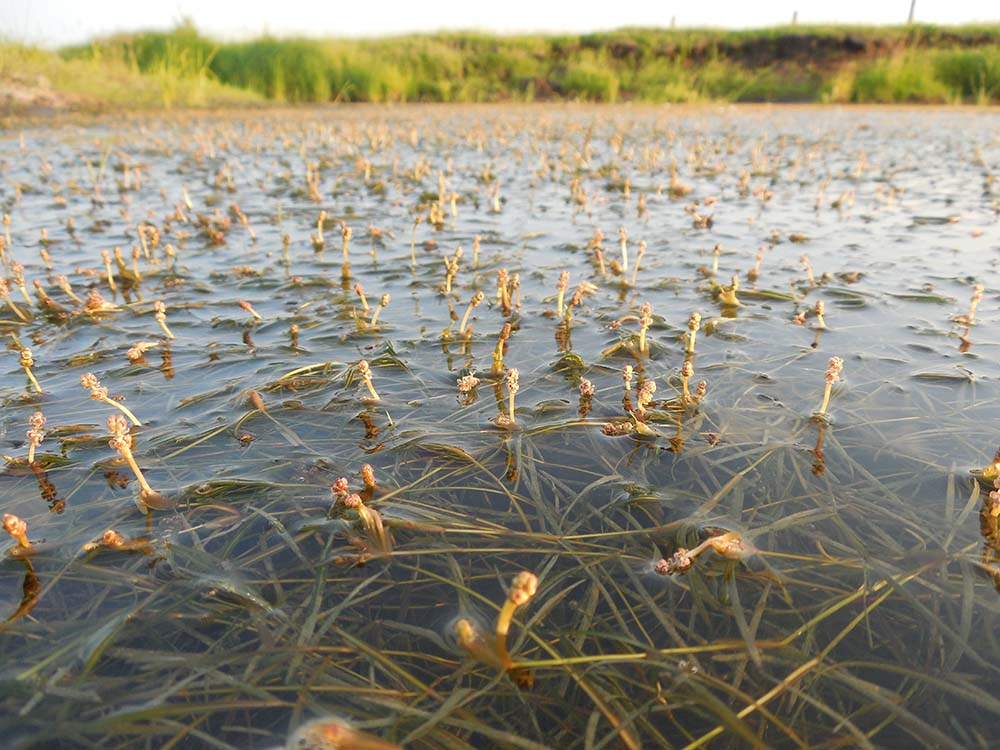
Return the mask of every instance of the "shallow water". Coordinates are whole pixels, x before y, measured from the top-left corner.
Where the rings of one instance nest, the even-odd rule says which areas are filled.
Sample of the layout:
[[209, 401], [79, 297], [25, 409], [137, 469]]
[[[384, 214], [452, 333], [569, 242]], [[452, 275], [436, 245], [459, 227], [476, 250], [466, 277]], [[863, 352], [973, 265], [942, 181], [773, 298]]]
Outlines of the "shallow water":
[[[0, 564], [0, 734], [19, 748], [273, 748], [306, 719], [333, 714], [405, 748], [800, 747], [989, 747], [999, 713], [1000, 538], [969, 471], [991, 464], [997, 446], [998, 306], [1000, 115], [996, 111], [790, 108], [355, 108], [68, 121], [7, 130], [0, 141], [0, 199], [10, 218], [8, 255], [24, 264], [31, 307], [11, 280], [11, 299], [31, 320], [0, 312], [7, 340], [31, 347], [42, 395], [31, 392], [13, 342], [2, 373], [2, 510], [25, 519], [34, 554]], [[469, 616], [490, 632], [512, 578], [523, 568], [539, 575], [539, 590], [511, 625], [512, 673], [469, 657], [453, 635], [456, 619]], [[136, 461], [173, 508], [142, 514], [130, 469], [107, 444], [108, 405], [91, 400], [78, 378], [90, 371], [143, 422], [132, 434]], [[658, 384], [650, 435], [604, 436], [604, 423], [625, 423], [623, 365]], [[340, 475], [359, 491], [361, 465], [373, 465], [378, 487], [363, 496], [392, 534], [390, 555], [329, 490]], [[654, 563], [721, 531], [739, 532], [749, 549], [738, 561], [707, 552], [685, 576], [657, 576]], [[144, 221], [162, 236], [127, 295], [109, 290], [100, 253], [120, 245], [129, 266]], [[514, 324], [504, 363], [520, 371], [515, 431], [494, 425], [508, 391], [489, 376], [498, 333], [506, 320]], [[704, 316], [692, 364], [708, 395], [678, 411], [683, 332], [693, 311]], [[606, 259], [620, 258], [618, 227], [628, 228], [629, 277], [602, 276], [587, 243], [600, 227]], [[563, 324], [554, 312], [560, 271], [596, 286]], [[495, 294], [498, 269], [520, 273], [521, 308], [505, 316]], [[25, 463], [27, 419], [39, 407], [48, 419], [36, 471]], [[82, 299], [95, 288], [117, 309], [89, 315], [55, 284], [62, 272]], [[829, 357], [845, 359], [826, 420], [815, 420]], [[481, 289], [487, 300], [472, 312], [472, 339], [441, 333]], [[425, 207], [438, 200], [440, 171], [458, 212], [434, 228]], [[712, 287], [739, 273], [741, 308], [721, 308]], [[375, 328], [366, 325], [354, 284], [361, 283], [371, 305], [391, 294]], [[634, 349], [642, 303], [653, 304], [648, 354]], [[444, 255], [464, 248], [451, 296], [443, 294]], [[86, 548], [111, 527], [131, 541], [127, 549]], [[471, 397], [459, 398], [455, 379], [473, 369], [484, 379]], [[827, 329], [792, 321], [823, 300]], [[365, 357], [381, 400], [371, 401], [355, 373]], [[976, 283], [986, 287], [972, 327], [961, 325]], [[154, 317], [153, 302], [163, 300], [174, 339], [167, 342]], [[37, 278], [60, 309], [42, 310], [30, 284]], [[351, 228], [348, 271], [342, 268], [340, 220]], [[234, 218], [216, 245], [196, 218], [218, 225]], [[322, 252], [312, 246], [320, 209], [328, 213]], [[684, 208], [694, 201], [713, 226], [698, 229]], [[125, 353], [140, 340], [157, 344], [135, 363]], [[634, 286], [629, 280], [640, 239], [648, 244]], [[307, 189], [307, 165], [318, 165], [318, 202]], [[596, 386], [590, 405], [579, 402], [580, 378]], [[671, 164], [689, 194], [671, 198]], [[765, 250], [756, 282], [747, 280], [759, 247]]]

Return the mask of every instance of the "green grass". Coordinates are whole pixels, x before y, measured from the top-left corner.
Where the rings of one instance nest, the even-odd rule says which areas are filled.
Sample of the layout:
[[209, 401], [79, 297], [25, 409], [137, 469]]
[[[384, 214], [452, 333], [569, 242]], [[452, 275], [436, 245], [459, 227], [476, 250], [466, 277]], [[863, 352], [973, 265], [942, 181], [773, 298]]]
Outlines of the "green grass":
[[[91, 54], [67, 60], [57, 53], [13, 43], [0, 43], [0, 91], [13, 84], [26, 87], [52, 106], [91, 110], [109, 108], [141, 109], [177, 106], [189, 107], [239, 105], [263, 101], [254, 92], [223, 84], [207, 71], [204, 61], [197, 64], [190, 62], [186, 47], [178, 54], [151, 55], [143, 65], [115, 54], [113, 50], [94, 44]], [[7, 109], [33, 109], [38, 99], [30, 99], [17, 104], [8, 104]], [[172, 38], [163, 41], [173, 43]]]
[[[66, 63], [65, 89], [92, 96], [94, 63], [109, 77], [143, 75], [139, 104], [198, 105], [238, 89], [278, 102], [481, 102], [559, 100], [596, 102], [805, 101], [990, 104], [1000, 101], [1000, 31], [997, 26], [789, 27], [745, 31], [630, 29], [595, 34], [500, 36], [463, 32], [356, 40], [259, 39], [236, 43], [221, 43], [201, 34], [188, 22], [171, 31], [120, 34], [60, 52]], [[112, 90], [111, 103], [133, 100]]]

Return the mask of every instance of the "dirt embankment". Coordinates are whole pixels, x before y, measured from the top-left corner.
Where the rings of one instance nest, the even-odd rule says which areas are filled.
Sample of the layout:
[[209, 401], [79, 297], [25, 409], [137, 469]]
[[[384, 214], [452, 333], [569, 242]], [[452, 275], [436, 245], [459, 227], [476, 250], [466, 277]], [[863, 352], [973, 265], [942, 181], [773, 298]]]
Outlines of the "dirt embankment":
[[[640, 64], [647, 55], [697, 65], [713, 58], [720, 58], [739, 64], [748, 69], [760, 69], [775, 65], [796, 65], [809, 66], [822, 70], [832, 70], [847, 62], [869, 60], [887, 56], [897, 50], [917, 48], [946, 48], [950, 47], [973, 48], [996, 45], [996, 37], [987, 33], [937, 31], [931, 35], [922, 34], [886, 36], [862, 32], [846, 31], [842, 34], [792, 32], [760, 37], [703, 39], [693, 42], [665, 41], [649, 49], [632, 40], [621, 38], [606, 40], [603, 45], [613, 59]], [[581, 46], [602, 46], [596, 37], [584, 41]]]
[[65, 111], [81, 104], [81, 99], [53, 89], [49, 80], [44, 75], [29, 75], [8, 71], [0, 73], [0, 115], [13, 114], [41, 114], [51, 112]]

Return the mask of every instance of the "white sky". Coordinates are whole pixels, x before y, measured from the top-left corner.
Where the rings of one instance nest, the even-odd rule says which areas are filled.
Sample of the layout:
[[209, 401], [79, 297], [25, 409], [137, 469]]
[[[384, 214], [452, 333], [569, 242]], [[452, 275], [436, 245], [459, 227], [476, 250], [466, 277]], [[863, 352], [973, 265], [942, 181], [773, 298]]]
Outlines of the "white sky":
[[[278, 36], [373, 36], [445, 29], [472, 29], [505, 32], [532, 31], [596, 31], [631, 26], [668, 26], [674, 17], [679, 27], [707, 26], [741, 28], [788, 23], [796, 10], [800, 23], [844, 23], [877, 24], [906, 22], [911, 0], [706, 0], [702, 2], [667, 0], [626, 0], [622, 3], [605, 0], [319, 0], [51, 0], [0, 0], [0, 38], [54, 46], [75, 43], [115, 31], [173, 27], [180, 18], [190, 16], [201, 31], [222, 39], [249, 38], [266, 31]], [[916, 21], [943, 24], [1000, 21], [999, 0], [916, 0]]]

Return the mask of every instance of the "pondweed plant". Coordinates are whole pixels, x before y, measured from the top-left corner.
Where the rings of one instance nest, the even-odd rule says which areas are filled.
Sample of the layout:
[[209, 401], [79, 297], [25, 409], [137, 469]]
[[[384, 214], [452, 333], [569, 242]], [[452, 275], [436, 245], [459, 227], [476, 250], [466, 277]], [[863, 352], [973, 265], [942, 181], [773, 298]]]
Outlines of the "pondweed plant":
[[24, 266], [16, 260], [12, 260], [11, 265], [11, 276], [14, 284], [20, 292], [26, 304], [29, 308], [34, 306], [35, 302], [31, 297], [27, 289], [24, 274]]
[[634, 287], [637, 282], [640, 264], [646, 252], [647, 246], [646, 241], [640, 241], [633, 269], [630, 285]]
[[32, 545], [27, 536], [27, 524], [20, 517], [6, 512], [3, 517], [2, 525], [6, 533], [17, 543], [17, 547], [19, 551], [31, 551]]
[[445, 280], [442, 288], [445, 295], [450, 295], [452, 290], [452, 285], [459, 269], [459, 264], [462, 253], [462, 248], [458, 246], [452, 256], [444, 256], [443, 260], [445, 267]]
[[689, 389], [689, 383], [690, 379], [694, 374], [694, 370], [693, 365], [690, 360], [685, 360], [681, 368], [682, 388], [682, 400], [685, 405], [694, 401], [694, 398]]
[[515, 424], [515, 397], [520, 388], [519, 381], [519, 372], [517, 368], [508, 368], [505, 378], [505, 385], [507, 389], [508, 397], [508, 409], [505, 420], [500, 420], [504, 426], [513, 427]]
[[158, 300], [154, 304], [155, 318], [157, 322], [167, 339], [172, 340], [174, 336], [171, 331], [166, 322], [166, 307], [164, 303]]
[[104, 403], [117, 409], [123, 413], [134, 425], [141, 426], [141, 423], [130, 410], [118, 401], [109, 397], [107, 388], [102, 386], [99, 381], [93, 373], [86, 373], [80, 377], [80, 383], [84, 388], [89, 390], [91, 399]]
[[737, 532], [725, 532], [725, 533], [707, 538], [691, 550], [679, 547], [670, 558], [661, 559], [654, 567], [656, 573], [662, 575], [669, 576], [687, 573], [693, 567], [696, 558], [709, 549], [730, 560], [741, 560], [751, 551], [749, 547]]
[[387, 293], [380, 296], [379, 301], [368, 323], [369, 327], [373, 328], [377, 327], [379, 318], [382, 312], [389, 304], [391, 300], [391, 295]]
[[109, 289], [113, 292], [117, 292], [117, 287], [111, 267], [111, 258], [110, 253], [106, 250], [102, 250], [101, 254], [105, 270], [105, 276]]
[[41, 446], [45, 436], [44, 427], [47, 420], [41, 411], [36, 410], [29, 419], [29, 429], [26, 434], [26, 438], [28, 446], [28, 452], [27, 461], [29, 465], [34, 464], [35, 454], [37, 448]]
[[625, 393], [625, 397], [628, 398], [632, 388], [632, 383], [634, 376], [634, 369], [632, 365], [625, 365], [622, 371], [622, 375]]
[[367, 360], [362, 359], [357, 366], [357, 372], [369, 393], [371, 400], [379, 402], [380, 398], [372, 382], [372, 372], [369, 364]]
[[747, 280], [751, 282], [751, 283], [756, 282], [759, 277], [760, 271], [760, 267], [765, 255], [765, 246], [761, 245], [758, 250], [754, 265], [747, 273]]
[[250, 314], [253, 320], [258, 322], [263, 320], [263, 318], [254, 308], [250, 301], [244, 300], [238, 301], [238, 306], [245, 311]]
[[718, 273], [718, 269], [719, 259], [722, 253], [722, 247], [721, 243], [717, 243], [713, 248], [712, 253], [712, 266], [709, 274], [714, 278]]
[[83, 310], [85, 314], [96, 316], [101, 314], [115, 311], [119, 309], [117, 305], [109, 302], [95, 289], [91, 289], [85, 302]]
[[521, 571], [514, 578], [496, 620], [492, 642], [472, 619], [465, 617], [457, 619], [453, 626], [455, 636], [460, 647], [479, 662], [504, 672], [510, 672], [514, 666], [507, 647], [507, 640], [512, 620], [517, 609], [527, 604], [537, 594], [538, 580], [536, 575], [528, 571]]
[[587, 417], [591, 410], [593, 398], [596, 392], [596, 388], [590, 380], [583, 378], [578, 387], [579, 396], [578, 411], [581, 417]]
[[368, 507], [358, 493], [349, 493], [342, 500], [345, 507], [357, 513], [368, 537], [379, 554], [384, 555], [390, 554], [392, 549], [391, 537], [384, 527], [380, 514], [375, 509]]
[[739, 287], [739, 279], [738, 275], [732, 275], [730, 286], [719, 288], [719, 296], [720, 304], [724, 307], [738, 307], [742, 305], [736, 294]]
[[494, 377], [499, 377], [504, 371], [504, 358], [507, 348], [507, 343], [512, 331], [511, 323], [507, 322], [502, 327], [496, 344], [493, 351], [491, 372]]
[[378, 736], [354, 728], [345, 720], [333, 717], [325, 717], [308, 721], [291, 732], [283, 750], [403, 750], [399, 745], [381, 740]]
[[28, 322], [31, 320], [30, 316], [20, 309], [13, 301], [10, 296], [9, 284], [5, 278], [0, 278], [0, 296], [15, 315], [23, 322]]
[[123, 416], [118, 414], [114, 414], [107, 417], [107, 425], [111, 438], [108, 445], [120, 455], [128, 464], [141, 488], [139, 497], [141, 507], [158, 505], [164, 497], [150, 486], [135, 459], [131, 449], [132, 441], [129, 424]]
[[816, 282], [811, 264], [807, 255], [803, 255], [799, 258], [805, 272], [809, 288], [816, 286]]
[[485, 294], [481, 291], [477, 291], [473, 296], [468, 305], [459, 325], [459, 334], [467, 337], [471, 335], [471, 329], [466, 328], [473, 310], [485, 300]]
[[340, 225], [342, 241], [342, 247], [343, 263], [346, 268], [349, 264], [349, 257], [348, 259], [350, 241], [353, 235], [353, 231], [351, 227], [346, 224], [346, 222], [341, 222]]
[[499, 305], [504, 316], [511, 316], [512, 308], [510, 293], [510, 275], [508, 269], [502, 268], [497, 271], [497, 304]]
[[370, 309], [367, 300], [363, 287], [360, 283], [356, 283], [353, 288], [355, 293], [359, 298], [362, 304], [363, 313], [368, 314]]
[[820, 330], [825, 330], [826, 328], [824, 315], [825, 311], [825, 305], [823, 300], [818, 300], [813, 311], [817, 319], [816, 328]]
[[[325, 210], [320, 210], [316, 224], [316, 232], [310, 236], [312, 245], [315, 252], [320, 253], [324, 250], [325, 246], [324, 228], [324, 224], [327, 218], [327, 214]], [[318, 193], [316, 199], [319, 200]]]
[[68, 310], [64, 307], [53, 300], [48, 294], [40, 280], [35, 279], [31, 282], [35, 288], [39, 307], [51, 315], [59, 316], [68, 314]]
[[652, 322], [652, 306], [649, 302], [644, 302], [640, 310], [640, 316], [639, 320], [640, 324], [639, 341], [638, 351], [642, 354], [648, 354], [647, 332]]
[[975, 313], [983, 297], [983, 294], [985, 289], [983, 285], [977, 284], [973, 286], [973, 292], [970, 301], [969, 311], [964, 315], [955, 316], [953, 320], [958, 323], [964, 325], [968, 328], [975, 323]]
[[371, 464], [362, 464], [361, 469], [359, 473], [363, 483], [367, 491], [373, 491], [377, 485], [374, 468]]
[[620, 226], [619, 231], [620, 257], [620, 270], [623, 275], [627, 273], [628, 269], [628, 235], [626, 226]]
[[458, 392], [460, 397], [469, 396], [479, 384], [482, 381], [472, 373], [461, 376], [456, 382]]
[[40, 394], [43, 392], [41, 387], [31, 369], [34, 365], [34, 359], [31, 350], [26, 347], [20, 349], [19, 359], [19, 363], [23, 369], [28, 380], [35, 392]]
[[823, 399], [819, 408], [815, 415], [820, 418], [825, 418], [831, 395], [833, 384], [840, 380], [840, 374], [843, 369], [843, 360], [839, 357], [830, 357], [828, 367], [825, 374], [825, 386]]
[[[0, 141], [0, 211], [11, 212], [13, 245], [39, 313], [26, 322], [3, 304], [2, 325], [44, 358], [45, 397], [27, 396], [15, 349], [3, 383], [11, 459], [2, 472], [4, 510], [29, 522], [34, 551], [0, 565], [0, 659], [17, 678], [0, 691], [0, 734], [12, 747], [261, 748], [279, 745], [309, 718], [343, 712], [365, 730], [412, 750], [464, 748], [763, 747], [985, 748], [1000, 707], [990, 694], [998, 652], [990, 631], [1000, 565], [991, 481], [967, 486], [963, 464], [983, 466], [993, 454], [998, 365], [990, 355], [996, 300], [984, 296], [975, 318], [984, 335], [978, 357], [954, 353], [950, 305], [981, 276], [997, 201], [995, 116], [956, 112], [579, 108], [355, 108], [104, 120], [90, 124], [12, 126]], [[177, 503], [173, 512], [140, 517], [119, 501], [139, 485], [103, 430], [72, 382], [92, 369], [142, 409], [144, 427], [122, 436], [150, 483]], [[834, 424], [800, 419], [810, 394], [809, 371], [842, 338], [856, 353], [856, 381]], [[718, 293], [699, 271], [717, 241], [726, 245], [718, 277], [744, 276], [762, 242], [781, 259], [739, 294], [744, 307], [690, 322]], [[352, 226], [369, 227], [346, 284], [335, 259], [311, 252], [309, 236], [326, 201]], [[809, 257], [831, 272], [820, 296], [836, 308], [837, 328], [818, 339], [788, 319], [816, 314], [790, 235], [809, 234]], [[502, 660], [493, 626], [509, 581], [496, 573], [525, 569], [542, 578], [544, 599], [515, 613]], [[644, 256], [631, 247], [629, 273], [603, 278], [591, 238], [624, 225]], [[138, 252], [142, 285], [109, 291], [95, 244], [121, 247], [129, 271]], [[437, 294], [444, 276], [441, 256], [482, 236], [481, 254], [453, 277], [450, 298]], [[655, 576], [653, 561], [707, 540], [686, 578]], [[184, 313], [185, 335], [152, 344], [154, 301]], [[857, 210], [814, 212], [815, 187], [829, 176], [831, 197], [855, 189]], [[361, 357], [391, 380], [392, 398], [374, 402], [358, 380]], [[515, 331], [520, 380], [511, 431], [491, 428], [510, 417], [506, 351]], [[23, 426], [41, 397], [48, 424], [31, 466]], [[362, 310], [353, 285], [392, 296], [395, 313]], [[406, 252], [407, 227], [439, 202], [417, 250]], [[699, 213], [716, 211], [712, 239], [683, 210], [694, 194]], [[584, 47], [596, 74], [624, 59]], [[458, 649], [448, 620], [453, 606], [469, 623]], [[463, 328], [461, 341], [439, 341], [442, 315]], [[469, 325], [504, 327], [502, 339], [470, 336]], [[43, 227], [50, 241], [51, 274], [35, 248]], [[651, 76], [659, 59], [646, 51], [632, 75]], [[267, 313], [259, 326], [235, 306], [241, 299]], [[729, 529], [754, 545], [736, 564], [724, 556], [739, 553]], [[639, 355], [640, 305], [654, 318]], [[353, 476], [335, 504], [329, 489], [339, 475]], [[553, 282], [569, 273], [560, 316]], [[52, 282], [63, 271], [83, 303]], [[502, 215], [489, 211], [499, 174]], [[691, 188], [678, 203], [669, 195], [673, 181]], [[854, 176], [863, 148], [869, 165]]]
[[515, 576], [503, 605], [498, 615], [495, 628], [497, 654], [504, 670], [509, 670], [513, 664], [507, 649], [507, 638], [512, 620], [517, 609], [527, 604], [537, 594], [538, 584], [538, 579], [536, 575], [528, 571], [522, 571]]
[[565, 271], [561, 271], [557, 283], [557, 316], [562, 318], [564, 313], [564, 296], [569, 283], [569, 272], [564, 270]]
[[147, 341], [140, 341], [131, 346], [126, 352], [126, 356], [129, 361], [133, 363], [143, 362], [145, 358], [145, 354], [149, 351], [159, 346], [159, 342]]
[[687, 325], [688, 330], [683, 336], [685, 347], [685, 353], [692, 356], [695, 352], [697, 335], [701, 325], [701, 315], [694, 311], [689, 317]]

